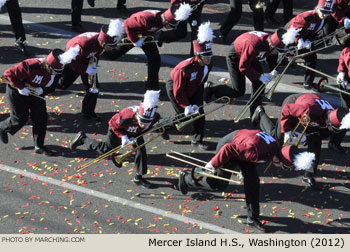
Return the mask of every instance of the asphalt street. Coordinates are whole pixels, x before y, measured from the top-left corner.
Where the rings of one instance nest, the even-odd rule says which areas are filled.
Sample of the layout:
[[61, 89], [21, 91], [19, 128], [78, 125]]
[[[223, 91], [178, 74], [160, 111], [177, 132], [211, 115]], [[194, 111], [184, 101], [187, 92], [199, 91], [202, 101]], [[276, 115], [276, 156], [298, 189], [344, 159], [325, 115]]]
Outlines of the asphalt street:
[[[170, 132], [169, 142], [159, 138], [147, 145], [149, 173], [145, 177], [157, 186], [152, 190], [134, 185], [132, 181], [135, 174], [132, 156], [120, 169], [114, 166], [110, 160], [103, 160], [77, 173], [76, 168], [98, 156], [80, 148], [71, 152], [69, 146], [76, 133], [83, 129], [90, 138], [103, 139], [108, 127], [107, 121], [117, 112], [127, 106], [139, 104], [143, 97], [147, 70], [146, 61], [142, 51], [136, 48], [116, 61], [100, 60], [99, 67], [100, 94], [96, 112], [105, 121], [97, 123], [82, 119], [80, 112], [84, 91], [79, 79], [70, 89], [56, 92], [46, 97], [49, 116], [46, 145], [56, 153], [56, 157], [48, 157], [34, 153], [30, 122], [15, 135], [9, 137], [9, 144], [0, 144], [0, 234], [36, 233], [41, 234], [63, 234], [68, 233], [99, 234], [142, 234], [164, 233], [177, 234], [212, 234], [260, 233], [247, 225], [243, 186], [232, 184], [223, 192], [190, 191], [186, 196], [176, 189], [180, 170], [191, 170], [191, 166], [166, 157], [166, 153], [173, 150], [207, 161], [214, 155], [216, 144], [221, 137], [236, 129], [252, 128], [248, 115], [236, 125], [233, 121], [249, 98], [249, 93], [206, 117], [206, 140], [210, 145], [210, 150], [193, 149], [190, 144], [191, 125], [181, 134]], [[350, 205], [349, 154], [342, 155], [329, 151], [324, 141], [317, 180], [322, 190], [314, 191], [305, 187], [301, 181], [302, 173], [273, 168], [264, 174], [266, 163], [259, 166], [261, 185], [260, 199], [261, 219], [271, 233], [314, 233], [341, 234], [350, 233]], [[54, 48], [64, 48], [67, 41], [76, 34], [70, 30], [70, 1], [20, 0], [31, 57], [42, 57]], [[189, 34], [185, 40], [165, 45], [160, 49], [162, 60], [160, 75], [162, 92], [159, 112], [163, 117], [172, 116], [174, 112], [165, 91], [165, 81], [169, 78], [171, 69], [179, 62], [189, 57], [190, 46]], [[271, 102], [265, 102], [265, 108], [271, 117], [277, 117], [283, 99], [290, 94], [308, 92], [300, 86], [303, 76], [303, 69], [295, 65], [283, 77]], [[115, 8], [116, 1], [99, 0], [93, 9], [85, 1], [82, 19], [87, 30], [97, 32], [103, 24], [108, 24], [111, 18], [124, 18]], [[0, 72], [25, 59], [13, 47], [14, 38], [7, 13], [4, 8], [0, 13]], [[228, 11], [228, 1], [209, 0], [203, 11], [202, 21], [210, 20], [216, 36], [221, 21]], [[225, 60], [226, 46], [215, 39], [213, 46], [214, 54], [214, 68], [209, 77], [211, 81], [217, 82], [229, 78]], [[337, 45], [319, 53], [318, 69], [335, 77], [341, 47]], [[169, 6], [169, 0], [135, 0], [127, 2], [127, 6], [134, 12], [146, 9], [166, 10]], [[229, 36], [230, 42], [239, 34], [252, 29], [252, 13], [244, 0], [244, 11], [242, 19]], [[0, 122], [9, 116], [9, 104], [5, 95], [5, 86], [0, 86]], [[318, 0], [308, 1], [295, 0], [294, 14], [311, 9]], [[324, 97], [336, 105], [340, 102], [336, 93], [322, 93]], [[350, 148], [350, 137], [349, 132], [343, 142], [343, 147]], [[274, 31], [278, 26], [266, 25], [266, 31]], [[283, 20], [280, 8], [275, 18]]]

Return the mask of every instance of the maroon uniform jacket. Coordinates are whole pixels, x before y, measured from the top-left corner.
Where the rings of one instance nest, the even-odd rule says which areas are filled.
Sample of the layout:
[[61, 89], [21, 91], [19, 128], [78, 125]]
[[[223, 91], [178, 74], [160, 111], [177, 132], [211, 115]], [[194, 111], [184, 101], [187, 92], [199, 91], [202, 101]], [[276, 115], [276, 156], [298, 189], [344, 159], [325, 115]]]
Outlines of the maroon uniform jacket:
[[273, 157], [279, 149], [280, 145], [276, 139], [270, 135], [265, 132], [258, 130], [253, 130], [243, 129], [239, 130], [235, 133], [231, 143], [226, 143], [219, 151], [211, 160], [212, 167], [218, 168], [224, 165], [232, 159], [245, 162], [258, 163], [262, 162], [271, 161]]
[[350, 78], [350, 74], [349, 76], [350, 70], [350, 49], [349, 47], [345, 47], [342, 52], [339, 58], [339, 63], [337, 71], [340, 72], [346, 72], [347, 74], [348, 79]]
[[[148, 129], [149, 128], [141, 128], [139, 125], [135, 116], [139, 108], [139, 106], [131, 106], [133, 107], [128, 107], [123, 109], [118, 113], [117, 113], [110, 119], [109, 124], [109, 125], [112, 130], [118, 137], [123, 137], [121, 136], [126, 135], [129, 137], [135, 137], [137, 136], [144, 131]], [[156, 118], [158, 113], [155, 113]]]
[[191, 58], [183, 61], [178, 64], [171, 72], [171, 78], [173, 81], [173, 91], [174, 97], [177, 102], [180, 106], [184, 108], [190, 105], [189, 98], [193, 96], [200, 86], [203, 85], [203, 81], [206, 77], [209, 71], [206, 65], [202, 66], [195, 60], [196, 56]]
[[124, 21], [124, 28], [129, 39], [133, 44], [139, 40], [139, 35], [143, 36], [152, 35], [157, 31], [163, 27], [163, 23], [161, 17], [162, 12], [158, 10], [144, 10], [146, 11], [141, 11], [136, 13], [132, 15]]
[[80, 74], [85, 74], [87, 68], [89, 64], [90, 59], [93, 57], [98, 57], [104, 52], [103, 48], [99, 45], [98, 38], [99, 33], [91, 32], [87, 32], [76, 36], [68, 41], [66, 45], [66, 49], [67, 51], [70, 47], [74, 47], [78, 45], [79, 45], [80, 49], [80, 51], [75, 60], [72, 61], [69, 65], [72, 69], [74, 71]]
[[269, 34], [264, 32], [256, 31], [252, 31], [250, 32], [246, 32], [236, 38], [234, 42], [234, 47], [236, 55], [239, 57], [239, 68], [240, 72], [244, 75], [251, 81], [255, 81], [259, 79], [261, 74], [252, 67], [252, 63], [257, 61], [263, 59], [271, 54], [271, 50], [269, 47], [267, 40]]
[[297, 29], [302, 28], [297, 37], [297, 39], [301, 38], [305, 39], [313, 35], [319, 31], [320, 30], [321, 30], [324, 24], [324, 20], [320, 19], [317, 14], [315, 10], [311, 10], [313, 11], [307, 11], [300, 14], [299, 14], [291, 20], [288, 26], [288, 30], [292, 25], [297, 31]]
[[323, 127], [327, 127], [326, 121], [327, 119], [327, 112], [330, 110], [334, 110], [333, 106], [329, 102], [314, 94], [303, 94], [296, 99], [295, 103], [289, 104], [285, 104], [282, 109], [281, 114], [281, 121], [280, 119], [281, 127], [281, 132], [283, 133], [291, 131], [296, 125], [302, 117], [305, 114], [309, 115], [311, 121], [309, 127], [316, 127], [320, 128]]
[[43, 58], [30, 58], [32, 59], [27, 59], [16, 65], [8, 69], [4, 72], [4, 76], [10, 81], [13, 86], [19, 89], [23, 89], [25, 86], [25, 84], [29, 84], [34, 87], [42, 87], [42, 88], [50, 86], [53, 83], [55, 75], [50, 75], [50, 73], [44, 68], [42, 64], [44, 60]]

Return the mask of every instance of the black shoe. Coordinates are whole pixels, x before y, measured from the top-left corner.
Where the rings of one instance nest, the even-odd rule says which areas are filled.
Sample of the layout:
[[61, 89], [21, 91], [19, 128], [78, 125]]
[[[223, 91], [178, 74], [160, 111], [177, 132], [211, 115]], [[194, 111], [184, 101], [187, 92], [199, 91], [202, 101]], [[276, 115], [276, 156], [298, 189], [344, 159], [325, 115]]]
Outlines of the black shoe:
[[8, 142], [8, 133], [4, 130], [0, 129], [0, 140], [5, 144], [9, 143]]
[[180, 173], [178, 185], [178, 188], [183, 195], [186, 195], [188, 193], [188, 189], [189, 189], [184, 179], [187, 174], [186, 172], [181, 171]]
[[303, 87], [307, 90], [308, 90], [312, 89], [313, 85], [309, 83], [303, 83]]
[[315, 179], [311, 176], [303, 176], [302, 180], [305, 185], [310, 188], [314, 189], [318, 189]]
[[328, 144], [328, 148], [331, 150], [340, 154], [342, 154], [346, 153], [345, 149], [339, 144], [334, 144], [336, 143], [329, 142]]
[[211, 101], [211, 98], [213, 94], [212, 88], [214, 84], [210, 81], [206, 81], [204, 84], [204, 100], [207, 104], [208, 103]]
[[261, 113], [264, 112], [265, 112], [264, 107], [261, 105], [259, 105], [255, 110], [255, 111], [251, 117], [251, 122], [254, 128], [255, 127], [258, 125], [258, 124], [260, 120]]
[[247, 219], [247, 223], [249, 226], [253, 226], [254, 227], [260, 231], [262, 232], [266, 232], [266, 228], [263, 226], [259, 220], [248, 217]]
[[195, 148], [199, 148], [203, 150], [208, 150], [209, 148], [209, 146], [205, 143], [202, 141], [194, 141], [192, 140], [191, 142], [191, 146]]
[[72, 140], [70, 148], [71, 150], [75, 150], [78, 146], [80, 146], [84, 144], [83, 139], [85, 139], [87, 137], [85, 133], [83, 131], [79, 131], [81, 132], [78, 132], [74, 139]]
[[77, 25], [72, 25], [71, 28], [72, 31], [80, 33], [83, 33], [87, 31], [81, 24]]
[[228, 44], [227, 37], [227, 35], [224, 35], [220, 34], [219, 36], [220, 42], [224, 44]]
[[100, 122], [103, 120], [95, 114], [88, 114], [82, 113], [82, 117], [85, 119], [91, 120], [93, 121]]
[[136, 185], [140, 185], [145, 188], [149, 189], [153, 188], [153, 184], [152, 184], [145, 179], [141, 176], [140, 175], [136, 175], [133, 180], [133, 181]]
[[273, 17], [266, 17], [265, 19], [268, 24], [275, 25], [279, 25], [280, 23]]
[[54, 152], [50, 151], [50, 150], [43, 146], [44, 147], [36, 147], [35, 145], [34, 152], [38, 154], [43, 154], [47, 156], [53, 156], [55, 155]]
[[88, 4], [92, 7], [95, 7], [95, 0], [87, 0]]
[[162, 139], [166, 140], [166, 141], [170, 139], [169, 134], [168, 135], [167, 131], [163, 131], [165, 132], [161, 135]]
[[20, 41], [16, 41], [14, 44], [14, 46], [18, 51], [24, 55], [28, 55], [29, 54], [24, 44], [24, 42]]

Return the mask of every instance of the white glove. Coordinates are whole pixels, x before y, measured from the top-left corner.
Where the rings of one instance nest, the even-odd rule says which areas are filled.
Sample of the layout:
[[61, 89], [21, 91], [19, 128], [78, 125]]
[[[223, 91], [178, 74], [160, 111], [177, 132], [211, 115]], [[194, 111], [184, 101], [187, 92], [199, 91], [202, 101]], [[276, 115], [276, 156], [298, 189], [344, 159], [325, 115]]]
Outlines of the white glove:
[[194, 113], [198, 113], [199, 112], [199, 108], [198, 105], [194, 104], [192, 107], [192, 108], [194, 112]]
[[350, 28], [350, 19], [349, 18], [345, 18], [344, 21], [344, 28], [346, 29]]
[[337, 83], [340, 84], [344, 82], [345, 78], [345, 72], [339, 72], [336, 79]]
[[142, 47], [144, 43], [145, 38], [142, 38], [138, 40], [138, 41], [132, 44], [136, 47]]
[[40, 87], [36, 87], [35, 90], [35, 94], [40, 95], [43, 93], [43, 89]]
[[128, 136], [127, 135], [123, 135], [121, 139], [122, 141], [122, 146], [126, 145], [126, 144], [130, 143], [130, 140]]
[[304, 48], [309, 49], [311, 49], [311, 45], [312, 45], [311, 41], [309, 40], [304, 41], [301, 37], [298, 41], [297, 49], [299, 50]]
[[273, 70], [271, 73], [272, 78], [277, 78], [277, 77], [279, 74], [277, 70]]
[[185, 116], [191, 115], [191, 114], [195, 113], [195, 112], [192, 107], [192, 105], [188, 105], [185, 109], [184, 112]]
[[211, 161], [210, 161], [205, 165], [205, 169], [213, 173], [214, 173], [215, 169], [215, 167], [213, 167], [212, 163], [211, 165]]
[[18, 91], [21, 95], [28, 96], [30, 94], [30, 90], [26, 89], [28, 88], [24, 88], [22, 89], [18, 89]]
[[88, 66], [86, 70], [86, 73], [89, 75], [93, 75], [98, 73], [98, 69], [97, 68], [92, 66]]
[[270, 74], [262, 74], [259, 79], [259, 80], [265, 84], [266, 83], [270, 82], [272, 78], [272, 75]]
[[[301, 134], [302, 133], [296, 132], [295, 131], [295, 136], [294, 134], [293, 136], [291, 131], [284, 133], [284, 142], [286, 143], [288, 140], [290, 143], [291, 144], [295, 144], [298, 140]], [[304, 134], [301, 139], [300, 143], [305, 143], [306, 141], [306, 137]]]
[[132, 138], [129, 138], [130, 142], [130, 144], [134, 145], [135, 143], [136, 145], [136, 139], [134, 137], [130, 137]]

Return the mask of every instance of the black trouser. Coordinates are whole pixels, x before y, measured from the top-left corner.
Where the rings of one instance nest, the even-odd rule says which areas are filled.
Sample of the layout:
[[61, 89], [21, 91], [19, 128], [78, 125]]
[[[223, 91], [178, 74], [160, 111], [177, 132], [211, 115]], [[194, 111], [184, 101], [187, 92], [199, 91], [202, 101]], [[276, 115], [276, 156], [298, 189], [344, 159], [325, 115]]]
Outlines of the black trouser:
[[[87, 137], [83, 139], [84, 145], [87, 150], [91, 151], [95, 151], [102, 155], [121, 145], [121, 138], [120, 138], [113, 132], [111, 128], [108, 128], [108, 132], [105, 141], [97, 141], [93, 139], [91, 139]], [[143, 175], [147, 174], [147, 154], [145, 146], [142, 147], [136, 151], [135, 158], [135, 162], [136, 174], [139, 175]], [[144, 141], [143, 137], [138, 137], [137, 140], [137, 145], [141, 145], [145, 142]]]
[[[56, 76], [55, 82], [55, 87], [62, 89], [66, 89], [72, 85], [80, 75], [81, 79], [86, 91], [85, 96], [82, 102], [82, 113], [88, 115], [95, 115], [95, 109], [97, 101], [98, 95], [98, 93], [92, 93], [88, 91], [91, 87], [88, 80], [88, 74], [80, 74], [72, 70], [69, 66], [70, 65], [66, 65], [63, 70], [62, 74]], [[97, 88], [99, 87], [99, 83], [97, 78], [96, 83]]]
[[71, 18], [72, 26], [77, 26], [81, 24], [81, 17], [83, 6], [83, 1], [85, 0], [72, 0], [71, 3]]
[[8, 84], [6, 88], [6, 93], [10, 107], [11, 112], [10, 117], [0, 123], [0, 128], [5, 131], [13, 135], [21, 129], [27, 122], [29, 115], [33, 123], [32, 132], [35, 146], [41, 148], [44, 146], [44, 142], [46, 133], [47, 125], [47, 118], [46, 101], [44, 100], [30, 95], [28, 96], [21, 95], [16, 88], [10, 87]]
[[[221, 23], [220, 31], [223, 36], [227, 36], [230, 31], [232, 30], [233, 26], [237, 24], [240, 19], [242, 15], [242, 0], [229, 0], [230, 4], [230, 11], [228, 15], [222, 24]], [[254, 7], [257, 3], [257, 0], [248, 0], [250, 8], [253, 12], [253, 16], [254, 30], [259, 31], [263, 31], [264, 29], [264, 15], [263, 8], [258, 9]]]
[[[147, 42], [147, 38], [146, 41], [141, 48], [144, 52], [147, 57], [148, 73], [148, 78], [145, 86], [147, 90], [159, 90], [159, 72], [161, 63], [161, 59], [158, 48], [156, 44], [157, 43], [151, 43]], [[109, 59], [115, 60], [117, 59], [125, 54], [135, 46], [133, 45], [122, 45], [121, 43], [121, 45], [114, 49], [110, 51], [103, 54], [103, 56]], [[131, 42], [126, 42], [129, 43]]]
[[19, 6], [18, 0], [9, 0], [5, 2], [5, 5], [9, 14], [11, 25], [15, 34], [16, 41], [20, 41], [24, 42], [26, 39], [25, 32], [22, 19], [22, 15], [21, 10]]
[[[259, 219], [259, 203], [260, 183], [259, 176], [257, 170], [256, 164], [247, 162], [239, 161], [232, 159], [222, 167], [232, 170], [241, 170], [244, 178], [244, 187], [245, 197], [248, 214], [248, 216], [255, 219]], [[228, 185], [228, 181], [221, 180], [213, 178], [205, 177], [196, 182], [191, 178], [191, 175], [187, 174], [185, 177], [185, 183], [191, 188], [197, 187], [197, 188], [209, 190], [218, 190], [223, 191]], [[216, 148], [216, 154], [227, 143], [231, 143], [234, 135], [236, 131], [230, 133], [221, 139], [220, 140]], [[223, 171], [219, 169], [215, 171], [215, 175], [226, 178], [230, 178], [231, 173]]]
[[[227, 66], [230, 76], [230, 84], [216, 85], [213, 87], [213, 91], [216, 98], [218, 98], [226, 95], [232, 98], [244, 96], [246, 89], [246, 80], [244, 75], [240, 72], [239, 68], [239, 64], [240, 58], [236, 55], [234, 47], [234, 43], [232, 43], [229, 48], [227, 54], [226, 58]], [[255, 112], [256, 107], [262, 104], [264, 91], [254, 102], [250, 107], [250, 113], [251, 115]], [[257, 80], [252, 82], [252, 92], [251, 96], [253, 96], [262, 84], [261, 80]], [[262, 74], [263, 72], [262, 68], [259, 62], [255, 61], [251, 66], [258, 72]], [[272, 56], [274, 57], [268, 59], [273, 59], [275, 60], [277, 56]]]
[[[312, 173], [317, 173], [317, 167], [319, 162], [321, 150], [322, 140], [323, 139], [329, 138], [329, 141], [338, 144], [340, 144], [346, 133], [346, 131], [342, 131], [337, 134], [328, 130], [328, 128], [324, 128], [308, 127], [308, 128], [305, 134], [306, 137], [307, 151], [315, 153], [316, 157], [315, 161], [312, 165], [312, 171], [305, 171], [305, 176], [309, 176], [311, 172]], [[279, 116], [275, 124], [273, 124], [271, 120], [266, 113], [262, 113], [260, 121], [260, 128], [264, 131], [275, 137], [279, 142], [282, 146], [284, 142], [284, 133], [281, 132], [281, 113]], [[303, 94], [294, 94], [289, 96], [283, 101], [282, 108], [286, 104], [291, 104], [295, 103], [296, 99]], [[298, 121], [296, 118], [293, 125], [297, 125]]]
[[[283, 11], [284, 23], [286, 23], [291, 19], [293, 18], [293, 0], [283, 0]], [[265, 11], [265, 17], [270, 18], [272, 18], [274, 15], [279, 5], [281, 0], [273, 0], [270, 2], [269, 0], [267, 3]]]
[[[192, 139], [193, 141], [197, 141], [201, 142], [203, 140], [205, 127], [205, 117], [203, 117], [193, 122]], [[174, 96], [173, 91], [173, 80], [169, 79], [166, 83], [166, 90], [170, 101], [176, 113], [176, 114], [180, 114], [184, 113], [184, 108], [181, 107], [177, 102]], [[200, 86], [200, 87], [192, 97], [189, 97], [189, 101], [191, 102], [191, 106], [195, 104], [201, 107], [199, 111], [200, 113], [204, 113], [203, 108], [200, 106], [203, 106], [203, 85]]]

